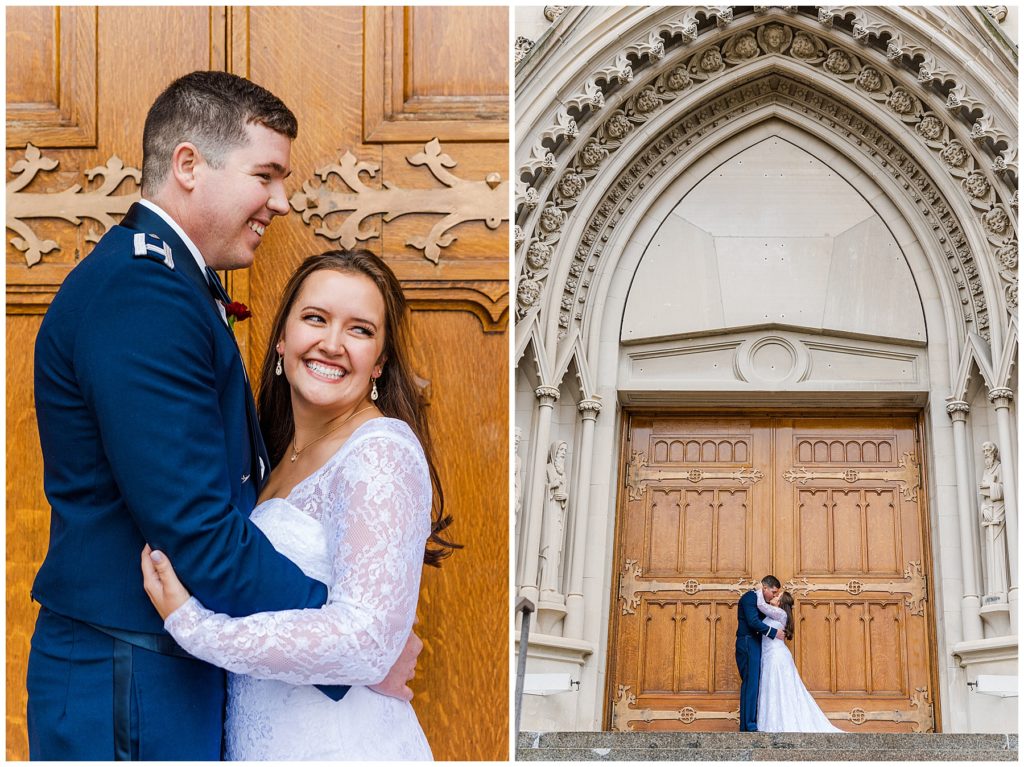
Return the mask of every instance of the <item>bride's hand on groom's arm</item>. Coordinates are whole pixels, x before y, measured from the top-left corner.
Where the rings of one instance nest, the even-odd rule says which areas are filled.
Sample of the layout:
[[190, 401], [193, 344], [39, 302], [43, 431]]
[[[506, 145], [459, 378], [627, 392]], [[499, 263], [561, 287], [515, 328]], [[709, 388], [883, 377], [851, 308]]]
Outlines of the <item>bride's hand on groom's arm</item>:
[[412, 689], [407, 685], [415, 676], [417, 659], [423, 648], [423, 641], [412, 631], [409, 636], [401, 654], [384, 679], [376, 685], [371, 685], [370, 689], [380, 694], [406, 701], [411, 701], [413, 697]]
[[166, 620], [168, 616], [189, 600], [190, 594], [179, 580], [168, 558], [160, 551], [153, 552], [147, 543], [141, 554], [141, 563], [145, 591], [162, 619]]

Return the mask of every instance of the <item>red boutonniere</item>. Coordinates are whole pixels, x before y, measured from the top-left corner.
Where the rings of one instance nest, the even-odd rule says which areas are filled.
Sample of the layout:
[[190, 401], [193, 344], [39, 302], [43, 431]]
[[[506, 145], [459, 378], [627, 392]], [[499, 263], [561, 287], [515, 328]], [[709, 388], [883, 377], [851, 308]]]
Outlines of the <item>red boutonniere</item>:
[[240, 302], [232, 302], [224, 305], [226, 315], [228, 320], [229, 326], [233, 329], [234, 325], [236, 321], [243, 321], [251, 317], [251, 312], [246, 305]]

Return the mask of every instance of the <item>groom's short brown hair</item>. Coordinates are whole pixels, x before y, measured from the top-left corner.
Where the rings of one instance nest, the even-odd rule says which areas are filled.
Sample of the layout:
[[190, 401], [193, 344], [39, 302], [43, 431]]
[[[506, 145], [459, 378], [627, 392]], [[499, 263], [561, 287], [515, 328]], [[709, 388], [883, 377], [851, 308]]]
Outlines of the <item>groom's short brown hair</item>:
[[147, 114], [143, 138], [143, 194], [153, 194], [161, 187], [169, 174], [172, 154], [176, 146], [183, 142], [192, 142], [211, 166], [220, 168], [229, 151], [247, 142], [246, 126], [251, 123], [258, 124], [294, 140], [298, 130], [297, 119], [285, 104], [268, 90], [242, 77], [222, 71], [196, 71], [175, 80], [157, 98]]
[[761, 582], [764, 587], [777, 589], [781, 587], [781, 582], [773, 575], [768, 574], [762, 578]]

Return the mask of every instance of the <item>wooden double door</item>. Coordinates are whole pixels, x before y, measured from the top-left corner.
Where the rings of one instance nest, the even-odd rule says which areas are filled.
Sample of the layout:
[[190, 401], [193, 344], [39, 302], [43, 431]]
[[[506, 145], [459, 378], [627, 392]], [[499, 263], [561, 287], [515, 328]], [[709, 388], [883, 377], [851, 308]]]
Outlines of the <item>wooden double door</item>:
[[607, 726], [614, 730], [672, 730], [735, 731], [738, 727], [739, 678], [734, 652], [738, 598], [766, 574], [773, 573], [794, 596], [795, 637], [789, 645], [804, 683], [834, 724], [847, 731], [928, 732], [938, 720], [933, 681], [934, 656], [928, 589], [927, 517], [921, 466], [922, 449], [916, 417], [669, 417], [634, 415], [628, 420], [616, 550]]

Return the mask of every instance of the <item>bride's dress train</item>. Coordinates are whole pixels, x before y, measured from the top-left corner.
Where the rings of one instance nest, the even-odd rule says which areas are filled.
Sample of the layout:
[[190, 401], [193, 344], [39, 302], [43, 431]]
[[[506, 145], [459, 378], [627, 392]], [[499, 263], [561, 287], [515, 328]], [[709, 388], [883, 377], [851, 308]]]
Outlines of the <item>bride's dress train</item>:
[[[801, 679], [790, 651], [785, 642], [763, 637], [762, 641], [761, 672], [759, 687], [757, 725], [759, 732], [843, 732], [829, 721], [808, 691]], [[764, 602], [762, 592], [757, 590], [758, 609], [767, 616], [765, 623], [778, 629], [780, 636], [785, 627], [787, 618], [785, 611]]]
[[[414, 620], [425, 543], [430, 531], [431, 484], [420, 445], [405, 422], [380, 417], [363, 424], [322, 468], [296, 485], [286, 499], [269, 499], [255, 509], [251, 518], [277, 548], [308, 575], [330, 585], [329, 603], [319, 610], [292, 610], [232, 618], [206, 610], [194, 597], [167, 618], [166, 627], [182, 647], [195, 656], [234, 672], [229, 675], [225, 741], [227, 760], [431, 760], [431, 751], [410, 703], [375, 693], [364, 685], [380, 682], [400, 654]], [[313, 684], [354, 684], [342, 701], [334, 702]]]

